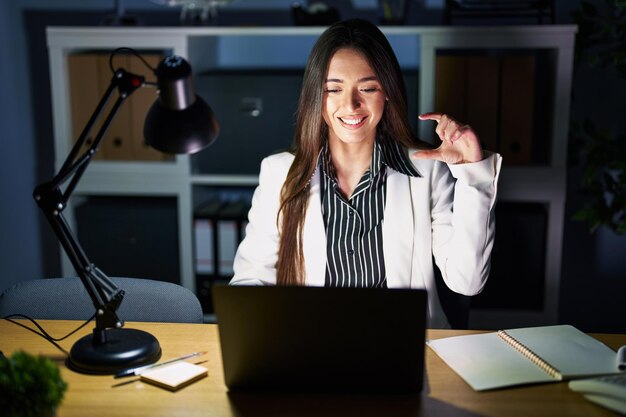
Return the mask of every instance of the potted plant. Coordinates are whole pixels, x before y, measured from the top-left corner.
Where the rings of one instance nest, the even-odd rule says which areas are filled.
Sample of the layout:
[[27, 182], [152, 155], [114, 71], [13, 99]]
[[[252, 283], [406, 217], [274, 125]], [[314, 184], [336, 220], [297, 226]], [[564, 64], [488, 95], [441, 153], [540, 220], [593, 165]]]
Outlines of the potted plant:
[[[575, 219], [588, 222], [592, 232], [599, 227], [606, 227], [621, 235], [626, 234], [626, 133], [614, 127], [604, 126], [587, 116], [580, 120], [574, 120], [571, 127], [572, 162], [582, 164], [581, 190], [589, 197], [588, 203], [575, 213]], [[578, 34], [576, 42], [576, 62], [578, 68], [588, 68], [594, 71], [602, 71], [601, 75], [607, 79], [617, 79], [619, 83], [626, 82], [626, 0], [605, 0], [604, 7], [599, 8], [587, 1], [581, 2], [581, 8], [573, 13], [573, 17], [578, 26]], [[616, 109], [609, 105], [605, 109], [608, 114], [618, 114], [618, 120], [623, 118], [624, 104]], [[604, 103], [594, 102], [596, 108]]]
[[9, 358], [0, 359], [0, 409], [3, 416], [12, 417], [43, 417], [54, 416], [67, 388], [67, 384], [62, 379], [57, 365], [49, 359], [42, 356], [35, 356], [22, 351], [17, 351]]

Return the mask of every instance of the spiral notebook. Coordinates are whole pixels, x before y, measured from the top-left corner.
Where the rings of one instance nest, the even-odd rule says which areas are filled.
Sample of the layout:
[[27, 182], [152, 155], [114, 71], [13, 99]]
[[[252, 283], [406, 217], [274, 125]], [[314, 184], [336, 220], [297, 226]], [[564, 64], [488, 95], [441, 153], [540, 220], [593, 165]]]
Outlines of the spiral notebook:
[[558, 325], [504, 330], [496, 332], [457, 336], [426, 341], [430, 348], [476, 391], [487, 390], [525, 384], [555, 382], [563, 380], [609, 374], [618, 372], [616, 361], [616, 352], [594, 338], [569, 325]]

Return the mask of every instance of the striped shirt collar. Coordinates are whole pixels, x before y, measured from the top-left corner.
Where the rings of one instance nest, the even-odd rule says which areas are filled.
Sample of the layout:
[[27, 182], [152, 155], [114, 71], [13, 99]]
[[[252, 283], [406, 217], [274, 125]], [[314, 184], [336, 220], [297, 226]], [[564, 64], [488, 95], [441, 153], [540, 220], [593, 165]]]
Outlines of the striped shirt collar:
[[[378, 139], [375, 143], [370, 170], [370, 178], [375, 177], [380, 171], [383, 164], [388, 167], [400, 173], [410, 177], [422, 177], [409, 158], [406, 151], [401, 145], [394, 141], [384, 142]], [[334, 165], [332, 163], [328, 141], [325, 141], [323, 146], [318, 156], [318, 165], [324, 174], [336, 181], [336, 173]]]

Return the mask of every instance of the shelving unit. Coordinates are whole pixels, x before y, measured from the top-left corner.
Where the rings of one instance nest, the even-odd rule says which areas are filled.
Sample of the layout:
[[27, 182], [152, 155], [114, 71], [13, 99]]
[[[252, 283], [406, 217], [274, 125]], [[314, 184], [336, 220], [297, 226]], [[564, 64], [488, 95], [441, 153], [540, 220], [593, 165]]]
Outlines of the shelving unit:
[[[500, 321], [511, 325], [554, 322], [557, 318], [565, 189], [565, 167], [575, 26], [544, 25], [540, 26], [480, 27], [383, 27], [403, 67], [417, 70], [419, 75], [417, 114], [434, 108], [436, 78], [435, 65], [437, 54], [444, 50], [481, 49], [539, 49], [552, 51], [554, 72], [549, 163], [539, 166], [506, 166], [501, 175], [499, 189], [500, 200], [510, 202], [538, 202], [546, 205], [548, 213], [545, 247], [545, 282], [543, 307], [538, 310], [472, 310], [471, 322], [476, 326], [495, 326]], [[241, 69], [284, 70], [303, 69], [311, 47], [324, 28], [318, 27], [261, 27], [255, 28], [221, 27], [157, 28], [52, 27], [47, 30], [53, 111], [55, 162], [57, 169], [68, 153], [73, 140], [68, 69], [68, 57], [73, 54], [91, 51], [109, 51], [124, 46], [141, 51], [181, 55], [189, 60], [196, 75], [219, 70]], [[179, 155], [172, 161], [120, 161], [94, 160], [75, 191], [78, 197], [101, 196], [147, 196], [175, 198], [177, 202], [180, 284], [195, 291], [193, 229], [194, 195], [194, 188], [229, 185], [256, 185], [257, 175], [194, 173], [193, 156]], [[433, 137], [432, 124], [420, 122], [417, 134], [426, 140]], [[65, 213], [69, 223], [75, 228], [74, 202], [72, 200]], [[75, 274], [69, 262], [63, 254], [62, 275]], [[215, 108], [220, 103], [209, 103]]]

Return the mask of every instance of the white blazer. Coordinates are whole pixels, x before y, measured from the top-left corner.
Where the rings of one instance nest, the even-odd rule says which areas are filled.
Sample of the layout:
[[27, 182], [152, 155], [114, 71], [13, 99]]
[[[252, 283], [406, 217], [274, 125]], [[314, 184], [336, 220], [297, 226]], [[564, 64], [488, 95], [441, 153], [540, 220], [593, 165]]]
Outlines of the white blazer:
[[[412, 160], [422, 177], [410, 177], [387, 168], [387, 192], [383, 228], [383, 248], [388, 288], [419, 288], [428, 290], [428, 325], [432, 328], [444, 328], [450, 326], [438, 298], [434, 273], [433, 256], [447, 286], [455, 292], [466, 295], [476, 295], [484, 286], [490, 272], [490, 257], [495, 235], [495, 223], [494, 212], [501, 161], [501, 155], [488, 153], [487, 157], [479, 162], [454, 165], [428, 160]], [[285, 152], [268, 157], [262, 160], [258, 186], [254, 194], [245, 238], [238, 248], [234, 263], [234, 276], [230, 284], [249, 285], [274, 285], [276, 281], [276, 268], [279, 239], [276, 217], [279, 207], [281, 189], [294, 156]], [[320, 190], [320, 173], [318, 168], [311, 179], [310, 195], [303, 232], [303, 244], [306, 286], [324, 286], [326, 262], [326, 235], [322, 216]]]

